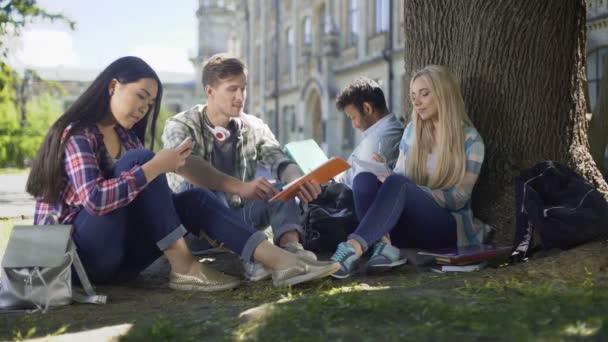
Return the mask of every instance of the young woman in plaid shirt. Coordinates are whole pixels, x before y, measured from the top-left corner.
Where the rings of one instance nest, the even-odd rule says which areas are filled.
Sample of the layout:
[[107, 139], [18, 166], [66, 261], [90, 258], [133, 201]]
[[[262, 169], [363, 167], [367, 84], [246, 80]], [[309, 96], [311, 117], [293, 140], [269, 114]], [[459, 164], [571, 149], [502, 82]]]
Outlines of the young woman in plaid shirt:
[[276, 247], [269, 242], [264, 234], [247, 225], [224, 206], [206, 189], [195, 189], [174, 195], [168, 186], [165, 173], [179, 171], [192, 151], [193, 141], [186, 140], [176, 148], [160, 150], [156, 154], [144, 148], [143, 144], [148, 118], [151, 117], [152, 138], [162, 96], [162, 85], [156, 73], [142, 60], [136, 57], [123, 57], [111, 63], [76, 101], [51, 127], [33, 164], [26, 190], [36, 198], [35, 224], [72, 224], [74, 228], [73, 237], [86, 270], [93, 283], [105, 283], [132, 279], [164, 253], [171, 266], [170, 287], [179, 290], [217, 291], [232, 288], [239, 284], [239, 279], [216, 271], [199, 263], [190, 253], [182, 237], [188, 232], [198, 233], [202, 230], [209, 236], [237, 252], [246, 260], [256, 260], [271, 269], [275, 285], [290, 285], [329, 275], [339, 268], [338, 263], [309, 261]]
[[372, 247], [372, 255], [366, 265], [367, 271], [387, 269], [405, 263], [398, 247], [407, 248], [435, 249], [461, 245], [480, 244], [486, 235], [488, 226], [474, 223], [471, 207], [471, 194], [478, 177], [484, 157], [484, 145], [481, 137], [466, 114], [464, 102], [454, 75], [446, 67], [431, 65], [417, 72], [410, 81], [411, 100], [413, 105], [412, 122], [406, 127], [400, 145], [400, 153], [392, 174], [385, 177], [377, 177], [370, 173], [361, 173], [355, 177], [353, 188], [356, 212], [361, 222], [354, 233], [349, 236], [347, 241], [340, 244], [331, 259], [341, 263], [341, 269], [332, 276], [344, 279], [354, 272], [361, 256], [368, 248]]

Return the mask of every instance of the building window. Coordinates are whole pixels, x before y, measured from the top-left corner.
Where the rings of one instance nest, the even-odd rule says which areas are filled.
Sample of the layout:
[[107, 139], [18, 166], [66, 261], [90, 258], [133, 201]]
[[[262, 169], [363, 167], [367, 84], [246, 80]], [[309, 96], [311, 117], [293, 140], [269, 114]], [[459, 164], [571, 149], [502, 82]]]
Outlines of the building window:
[[390, 0], [375, 0], [375, 33], [381, 33], [388, 32], [389, 26], [389, 19], [390, 11], [389, 7], [390, 3]]
[[287, 32], [285, 35], [285, 40], [287, 44], [285, 51], [285, 57], [287, 60], [287, 72], [291, 72], [293, 68], [292, 60], [293, 54], [293, 31], [291, 28], [287, 28]]
[[252, 65], [258, 70], [254, 71], [249, 71], [249, 74], [253, 83], [254, 87], [259, 87], [258, 83], [260, 78], [260, 74], [259, 71], [262, 70], [260, 60], [261, 52], [261, 48], [259, 44], [256, 44], [254, 51], [253, 60], [253, 61]]
[[321, 29], [321, 33], [326, 35], [329, 34], [332, 28], [331, 25], [331, 19], [327, 12], [325, 5], [324, 5], [320, 7], [319, 12], [321, 20], [320, 21]]
[[269, 37], [266, 45], [268, 48], [265, 55], [265, 62], [266, 80], [273, 80], [275, 72], [275, 66], [278, 70], [278, 67], [275, 62], [275, 55], [276, 43], [275, 34]]
[[359, 0], [349, 0], [348, 7], [348, 20], [349, 34], [348, 41], [349, 45], [357, 45], [359, 33]]
[[600, 83], [608, 58], [608, 46], [604, 46], [599, 48], [587, 55], [587, 76], [589, 96], [589, 103], [588, 107], [590, 111], [594, 112], [600, 92]]
[[305, 17], [303, 23], [303, 45], [306, 46], [310, 46], [312, 43], [312, 32], [311, 21], [310, 17]]
[[[343, 120], [343, 136], [342, 149], [344, 152], [352, 152], [354, 148], [355, 142], [355, 131], [352, 126], [352, 122], [349, 118], [344, 115]], [[351, 154], [347, 153], [345, 154]]]
[[283, 106], [283, 113], [282, 120], [283, 120], [281, 133], [281, 139], [282, 143], [288, 142], [294, 139], [296, 133], [296, 128], [297, 122], [295, 112], [295, 106], [291, 105]]
[[261, 14], [261, 2], [259, 1], [255, 1], [254, 4], [254, 18], [260, 18]]
[[[294, 49], [293, 44], [294, 46], [293, 37], [293, 29], [289, 28], [285, 32], [285, 61], [283, 64], [283, 72], [290, 74], [293, 69], [293, 53]], [[289, 79], [291, 82], [291, 75]]]

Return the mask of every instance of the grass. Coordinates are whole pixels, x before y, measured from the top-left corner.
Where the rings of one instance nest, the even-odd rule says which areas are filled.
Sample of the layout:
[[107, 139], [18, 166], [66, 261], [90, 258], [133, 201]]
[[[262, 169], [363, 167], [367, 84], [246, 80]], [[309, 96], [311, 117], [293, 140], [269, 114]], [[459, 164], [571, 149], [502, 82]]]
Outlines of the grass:
[[8, 244], [8, 240], [15, 225], [26, 224], [32, 224], [32, 220], [11, 219], [1, 218], [0, 221], [0, 260], [4, 256], [4, 252], [6, 249], [6, 245]]
[[32, 224], [32, 219], [21, 220], [23, 219], [6, 219], [2, 218], [4, 219], [0, 219], [0, 258], [3, 256], [12, 230], [15, 225], [25, 225]]
[[445, 290], [408, 289], [395, 287], [374, 291], [334, 291], [330, 293], [321, 293], [278, 306], [269, 315], [239, 327], [235, 338], [246, 340], [375, 340], [430, 340], [434, 341], [451, 340], [557, 340], [590, 338], [601, 340], [608, 338], [608, 294], [605, 288], [573, 285], [560, 288], [549, 282], [541, 283], [514, 280], [492, 281]]
[[29, 171], [29, 168], [0, 168], [0, 175], [5, 174], [3, 175], [10, 174], [18, 174], [25, 173]]
[[[317, 282], [315, 286], [298, 291], [294, 289], [284, 290], [272, 289], [261, 292], [262, 301], [273, 301], [266, 313], [245, 322], [217, 305], [211, 314], [214, 319], [192, 320], [176, 320], [166, 316], [159, 316], [154, 324], [122, 337], [121, 341], [157, 341], [172, 340], [197, 341], [203, 337], [207, 340], [300, 341], [334, 340], [338, 341], [381, 340], [446, 341], [459, 340], [536, 340], [543, 341], [566, 340], [608, 340], [608, 287], [604, 284], [598, 286], [588, 279], [567, 283], [558, 280], [518, 279], [491, 279], [479, 280], [477, 276], [456, 276], [421, 273], [404, 281], [398, 275], [385, 284], [375, 285], [353, 282], [346, 284], [329, 280]], [[230, 293], [237, 296], [252, 292], [240, 290]], [[225, 303], [229, 297], [221, 294], [218, 303]], [[445, 286], [446, 281], [456, 286]], [[246, 299], [236, 298], [237, 302]]]
[[[289, 288], [274, 288], [267, 282], [248, 283], [233, 291], [213, 293], [172, 292], [161, 287], [147, 288], [140, 285], [114, 288], [107, 305], [98, 307], [75, 305], [42, 315], [0, 316], [0, 337], [16, 340], [81, 331], [124, 323], [133, 323], [133, 328], [119, 340], [128, 341], [271, 340], [315, 341], [320, 340], [404, 340], [427, 341], [468, 340], [524, 340], [545, 341], [584, 340], [595, 341], [608, 340], [608, 280], [605, 255], [607, 246], [604, 242], [586, 252], [536, 260], [526, 264], [463, 274], [437, 274], [430, 272], [415, 272], [409, 265], [399, 272], [379, 276], [350, 278], [344, 281], [324, 280]], [[0, 255], [4, 250], [12, 226], [19, 224], [30, 224], [30, 220], [0, 220]], [[245, 320], [238, 314], [252, 308], [259, 308], [260, 313]], [[556, 260], [554, 264], [546, 264], [547, 260]], [[561, 273], [550, 273], [557, 269]]]

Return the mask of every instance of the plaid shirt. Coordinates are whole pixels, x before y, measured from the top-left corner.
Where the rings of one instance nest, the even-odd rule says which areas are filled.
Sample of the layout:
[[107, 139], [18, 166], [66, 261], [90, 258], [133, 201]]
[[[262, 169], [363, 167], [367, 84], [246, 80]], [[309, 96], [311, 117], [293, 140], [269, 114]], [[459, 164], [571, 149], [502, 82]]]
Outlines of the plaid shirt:
[[[238, 136], [235, 148], [235, 163], [232, 176], [244, 182], [255, 179], [258, 162], [270, 170], [275, 179], [279, 179], [278, 171], [281, 165], [293, 162], [282, 150], [277, 140], [267, 125], [260, 118], [244, 113], [237, 118], [233, 118], [236, 122]], [[206, 118], [204, 112], [207, 105], [197, 105], [189, 110], [178, 114], [167, 120], [162, 137], [164, 148], [172, 148], [177, 146], [188, 136], [192, 137], [195, 143], [192, 154], [203, 158], [213, 165], [213, 158], [214, 138], [211, 132], [205, 126]], [[176, 174], [168, 172], [167, 177], [171, 188], [176, 192], [182, 192], [193, 186]], [[228, 203], [233, 207], [239, 207], [242, 203], [241, 197], [234, 194], [225, 194]]]
[[[103, 142], [103, 136], [95, 124], [73, 133], [65, 142], [64, 166], [65, 172], [64, 179], [65, 189], [61, 192], [58, 200], [54, 203], [50, 203], [38, 198], [36, 202], [34, 225], [54, 224], [56, 218], [58, 223], [69, 224], [82, 209], [94, 215], [103, 215], [128, 204], [144, 189], [147, 183], [143, 170], [137, 165], [126, 172], [121, 173], [119, 177], [112, 178], [112, 168], [107, 161], [107, 151]], [[115, 129], [119, 137], [124, 150], [144, 148], [142, 144], [134, 133], [116, 124]], [[64, 137], [71, 128], [71, 124], [64, 132]]]
[[[481, 137], [476, 129], [472, 127], [465, 127], [465, 142], [464, 146], [466, 157], [465, 175], [459, 183], [448, 189], [431, 189], [426, 186], [418, 186], [423, 190], [441, 207], [449, 211], [454, 217], [457, 224], [457, 240], [459, 246], [477, 244], [482, 243], [489, 232], [492, 228], [488, 225], [474, 218], [471, 207], [471, 195], [479, 175], [484, 158], [484, 152], [485, 148]], [[410, 123], [405, 130], [399, 148], [399, 155], [394, 172], [400, 174], [405, 175], [405, 161], [409, 155], [415, 139], [414, 124]]]

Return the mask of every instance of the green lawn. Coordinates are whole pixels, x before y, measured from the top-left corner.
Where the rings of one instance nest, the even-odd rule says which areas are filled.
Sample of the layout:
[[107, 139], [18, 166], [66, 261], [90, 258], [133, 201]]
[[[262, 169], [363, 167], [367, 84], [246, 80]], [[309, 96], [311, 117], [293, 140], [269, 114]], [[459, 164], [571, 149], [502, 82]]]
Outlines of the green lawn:
[[3, 256], [13, 227], [16, 225], [25, 225], [32, 224], [32, 220], [30, 219], [25, 220], [17, 219], [0, 219], [0, 257]]
[[[267, 281], [245, 284], [236, 290], [216, 293], [193, 293], [166, 290], [165, 276], [149, 276], [142, 282], [122, 286], [97, 288], [109, 296], [108, 304], [103, 306], [75, 305], [40, 314], [0, 315], [0, 340], [88, 332], [91, 340], [95, 340], [95, 329], [126, 324], [133, 325], [120, 339], [126, 341], [198, 341], [202, 340], [307, 341], [398, 341], [608, 341], [608, 241], [592, 243], [567, 252], [556, 253], [549, 257], [534, 259], [527, 263], [462, 274], [440, 274], [415, 270], [411, 265], [380, 276], [355, 277], [339, 281], [327, 279], [291, 288], [275, 288]], [[4, 250], [11, 228], [18, 224], [30, 224], [31, 220], [0, 220], [0, 254]], [[245, 319], [238, 314], [252, 309], [256, 312]]]
[[[279, 302], [267, 306], [266, 313], [247, 322], [227, 313], [221, 306], [213, 311], [213, 319], [201, 320], [176, 320], [166, 315], [157, 315], [153, 324], [122, 337], [122, 341], [163, 341], [167, 340], [198, 341], [204, 336], [212, 340], [295, 341], [482, 341], [561, 341], [576, 340], [607, 341], [608, 334], [608, 287], [585, 282], [565, 284], [557, 280], [536, 281], [519, 279], [466, 281], [471, 276], [423, 274], [409, 279], [402, 278], [384, 286], [372, 286], [356, 282], [346, 285], [329, 280], [322, 281], [316, 288], [301, 293], [289, 291]], [[454, 285], [447, 288], [439, 284], [446, 281]]]
[[17, 174], [24, 173], [29, 171], [29, 168], [0, 168], [0, 174]]

